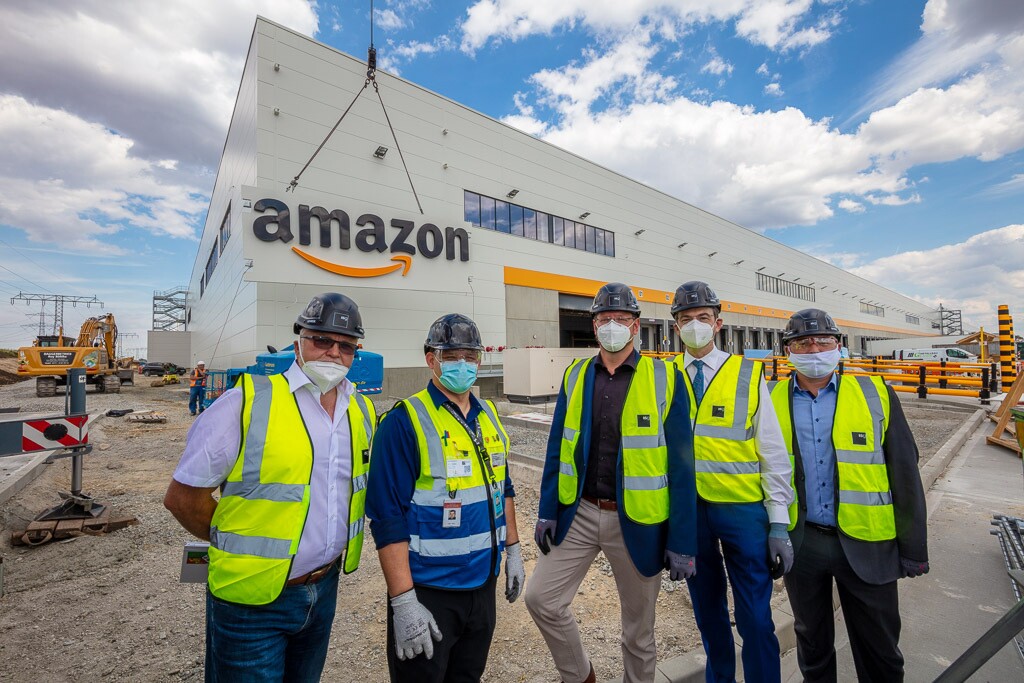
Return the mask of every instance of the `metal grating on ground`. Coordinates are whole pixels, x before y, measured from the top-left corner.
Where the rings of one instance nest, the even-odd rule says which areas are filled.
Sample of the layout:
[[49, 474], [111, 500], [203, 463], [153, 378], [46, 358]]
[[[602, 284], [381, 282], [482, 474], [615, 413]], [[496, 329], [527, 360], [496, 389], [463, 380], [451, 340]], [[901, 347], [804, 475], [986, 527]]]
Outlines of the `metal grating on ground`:
[[[1002, 515], [995, 515], [991, 523], [994, 527], [990, 532], [998, 539], [1008, 571], [1019, 570], [1024, 570], [1024, 519]], [[1017, 634], [1013, 640], [1019, 655], [1024, 661], [1024, 638]], [[1010, 579], [1010, 585], [1016, 600], [1020, 602], [1024, 596], [1016, 581]]]

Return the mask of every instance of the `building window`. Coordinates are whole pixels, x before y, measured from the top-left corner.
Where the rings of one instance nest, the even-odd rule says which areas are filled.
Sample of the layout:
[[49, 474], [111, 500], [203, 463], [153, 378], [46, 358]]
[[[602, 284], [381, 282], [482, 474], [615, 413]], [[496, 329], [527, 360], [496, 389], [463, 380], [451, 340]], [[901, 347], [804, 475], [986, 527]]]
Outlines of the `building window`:
[[220, 241], [220, 252], [222, 254], [230, 237], [230, 227], [231, 207], [230, 201], [221, 225], [219, 233]]
[[212, 275], [218, 263], [218, 254], [219, 254], [217, 241], [216, 239], [207, 262], [204, 274], [206, 283], [209, 284]]
[[477, 227], [576, 249], [613, 257], [615, 256], [615, 241], [613, 232], [528, 208], [468, 191], [464, 191], [464, 220]]
[[816, 291], [814, 287], [802, 285], [795, 282], [768, 275], [761, 273], [756, 273], [756, 285], [758, 290], [789, 297], [796, 298], [812, 302], [816, 300]]
[[860, 312], [880, 317], [884, 317], [884, 308], [880, 306], [860, 301]]
[[200, 298], [204, 295], [205, 291], [205, 275], [203, 275], [202, 277], [201, 275], [200, 286]]
[[920, 325], [920, 318], [906, 313], [905, 317], [907, 323], [915, 325]]

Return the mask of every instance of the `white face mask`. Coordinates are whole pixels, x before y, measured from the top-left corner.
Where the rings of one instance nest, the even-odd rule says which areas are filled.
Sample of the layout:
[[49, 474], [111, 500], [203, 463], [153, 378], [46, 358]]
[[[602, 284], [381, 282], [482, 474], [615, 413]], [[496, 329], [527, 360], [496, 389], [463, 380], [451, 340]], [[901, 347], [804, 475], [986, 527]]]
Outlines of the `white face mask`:
[[597, 339], [602, 348], [611, 353], [617, 352], [621, 350], [631, 341], [632, 337], [629, 327], [612, 320], [597, 328]]
[[803, 354], [790, 353], [788, 357], [790, 362], [798, 372], [806, 377], [814, 379], [820, 379], [828, 376], [837, 368], [840, 358], [840, 350], [837, 348], [829, 351]]
[[349, 367], [329, 361], [305, 361], [302, 357], [301, 342], [298, 343], [299, 357], [303, 363], [301, 367], [303, 372], [317, 387], [322, 395], [328, 393], [344, 380], [348, 373]]
[[688, 322], [681, 327], [677, 327], [680, 338], [687, 347], [694, 349], [700, 349], [704, 347], [712, 341], [714, 334], [714, 326], [695, 319]]

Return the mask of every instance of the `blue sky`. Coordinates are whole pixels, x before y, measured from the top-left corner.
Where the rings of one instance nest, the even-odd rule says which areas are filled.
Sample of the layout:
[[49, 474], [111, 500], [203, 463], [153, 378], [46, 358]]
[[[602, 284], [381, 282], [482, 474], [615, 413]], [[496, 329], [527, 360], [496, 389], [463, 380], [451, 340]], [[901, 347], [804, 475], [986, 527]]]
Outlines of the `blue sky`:
[[[375, 38], [381, 68], [733, 221], [928, 303], [962, 308], [969, 324], [995, 329], [995, 306], [1006, 302], [1024, 320], [1024, 3], [993, 0], [525, 0], [376, 0]], [[0, 348], [30, 341], [36, 308], [6, 303], [19, 292], [96, 295], [118, 316], [122, 331], [140, 335], [125, 347], [144, 346], [153, 293], [188, 281], [256, 12], [360, 58], [369, 43], [369, 2], [285, 0], [179, 0], [58, 0], [4, 7], [0, 32], [0, 141]], [[68, 308], [66, 325], [75, 331], [86, 312]]]

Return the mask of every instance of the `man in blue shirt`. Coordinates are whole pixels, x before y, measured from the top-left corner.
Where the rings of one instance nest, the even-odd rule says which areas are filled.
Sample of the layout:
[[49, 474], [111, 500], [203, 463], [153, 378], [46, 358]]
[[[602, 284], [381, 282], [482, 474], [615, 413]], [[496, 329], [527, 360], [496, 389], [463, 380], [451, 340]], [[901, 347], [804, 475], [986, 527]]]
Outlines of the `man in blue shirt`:
[[837, 586], [859, 681], [903, 681], [903, 657], [898, 645], [901, 624], [896, 579], [914, 577], [928, 572], [925, 498], [918, 468], [918, 450], [895, 392], [879, 378], [865, 375], [837, 375], [841, 332], [831, 316], [818, 309], [805, 309], [792, 315], [782, 336], [795, 372], [773, 389], [772, 396], [787, 445], [794, 458], [797, 501], [790, 511], [794, 566], [784, 579], [793, 610], [798, 644], [798, 663], [805, 682], [836, 682], [837, 676], [832, 599], [833, 580]]
[[426, 389], [397, 404], [383, 419], [374, 438], [367, 492], [367, 513], [388, 589], [388, 662], [391, 681], [406, 682], [478, 681], [483, 674], [495, 626], [495, 589], [503, 548], [506, 552], [506, 599], [514, 603], [526, 583], [516, 524], [513, 483], [507, 474], [508, 437], [491, 402], [479, 400], [471, 394], [483, 347], [477, 325], [464, 315], [450, 314], [440, 317], [431, 327], [424, 346], [425, 361], [433, 376]]

